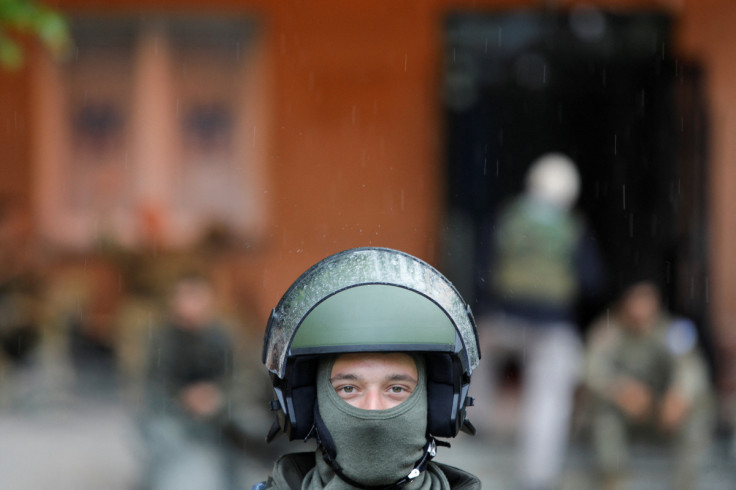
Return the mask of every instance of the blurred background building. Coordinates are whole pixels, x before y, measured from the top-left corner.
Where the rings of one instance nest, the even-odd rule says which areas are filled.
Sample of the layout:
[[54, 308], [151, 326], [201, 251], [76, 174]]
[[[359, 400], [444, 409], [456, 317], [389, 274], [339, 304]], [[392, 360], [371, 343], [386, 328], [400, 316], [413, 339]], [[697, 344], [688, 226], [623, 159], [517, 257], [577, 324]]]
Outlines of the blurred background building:
[[[521, 189], [528, 164], [541, 153], [561, 150], [579, 165], [582, 192], [578, 206], [593, 228], [609, 271], [610, 295], [628, 281], [628, 272], [657, 263], [667, 307], [695, 320], [707, 351], [724, 427], [736, 418], [736, 258], [730, 251], [735, 240], [736, 132], [736, 6], [729, 0], [427, 0], [419, 2], [365, 2], [229, 0], [56, 0], [51, 4], [67, 18], [72, 45], [54, 57], [27, 33], [16, 34], [27, 55], [18, 68], [0, 70], [0, 182], [3, 261], [20, 269], [7, 277], [33, 278], [17, 286], [38, 330], [21, 337], [30, 345], [39, 340], [89, 359], [95, 367], [73, 364], [82, 372], [110, 370], [128, 380], [141, 376], [146, 332], [167, 284], [183, 269], [206, 271], [218, 290], [221, 310], [234, 321], [242, 348], [257, 364], [260, 336], [270, 310], [289, 284], [309, 265], [338, 250], [365, 244], [403, 249], [440, 267], [472, 302], [479, 301], [477, 261], [485, 246], [483, 228], [489, 215]], [[581, 318], [590, 320], [604, 302], [582, 305]], [[7, 350], [23, 357], [21, 347]]]

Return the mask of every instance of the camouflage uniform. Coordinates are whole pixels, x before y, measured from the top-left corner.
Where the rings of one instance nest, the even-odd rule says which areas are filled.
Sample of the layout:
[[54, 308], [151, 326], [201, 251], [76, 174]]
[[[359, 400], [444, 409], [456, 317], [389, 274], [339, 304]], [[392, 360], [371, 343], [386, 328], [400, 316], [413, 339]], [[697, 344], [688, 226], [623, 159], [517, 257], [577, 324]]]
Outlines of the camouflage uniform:
[[[599, 466], [614, 489], [622, 481], [628, 456], [629, 437], [644, 437], [650, 440], [665, 442], [673, 452], [673, 489], [696, 489], [698, 464], [709, 436], [711, 417], [710, 389], [705, 362], [698, 349], [696, 328], [690, 320], [672, 318], [660, 313], [654, 324], [639, 332], [626, 327], [617, 318], [602, 318], [595, 323], [590, 332], [586, 355], [585, 378], [586, 387], [593, 396], [592, 411], [592, 435]], [[616, 383], [625, 378], [632, 378], [646, 386], [651, 393], [653, 408], [658, 408], [665, 395], [673, 390], [688, 402], [689, 410], [682, 423], [669, 432], [659, 429], [658, 411], [652, 411], [642, 419], [632, 420], [613, 400], [613, 391]]]

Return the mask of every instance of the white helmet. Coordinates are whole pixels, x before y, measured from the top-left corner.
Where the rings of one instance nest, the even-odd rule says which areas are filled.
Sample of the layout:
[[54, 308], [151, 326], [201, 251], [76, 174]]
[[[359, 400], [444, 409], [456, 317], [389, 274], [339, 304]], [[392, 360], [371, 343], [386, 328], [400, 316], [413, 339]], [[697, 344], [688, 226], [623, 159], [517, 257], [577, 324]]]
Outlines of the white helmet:
[[565, 155], [560, 153], [548, 153], [535, 160], [528, 171], [526, 183], [527, 191], [533, 196], [554, 206], [564, 209], [570, 209], [579, 195], [580, 179], [578, 171], [573, 161]]

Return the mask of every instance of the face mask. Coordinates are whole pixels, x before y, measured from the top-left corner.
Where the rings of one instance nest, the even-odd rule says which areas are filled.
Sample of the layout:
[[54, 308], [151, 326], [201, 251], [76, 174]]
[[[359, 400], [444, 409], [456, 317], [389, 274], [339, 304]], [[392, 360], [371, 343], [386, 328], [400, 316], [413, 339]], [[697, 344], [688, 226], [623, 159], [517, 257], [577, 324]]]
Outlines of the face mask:
[[335, 461], [345, 476], [366, 486], [389, 485], [409, 475], [423, 455], [427, 439], [426, 435], [427, 417], [427, 399], [425, 369], [421, 358], [415, 358], [418, 374], [418, 385], [409, 398], [396, 406], [385, 410], [366, 410], [355, 407], [340, 398], [329, 381], [334, 360], [324, 361], [319, 366], [317, 377], [317, 398], [320, 415], [328, 434], [320, 434], [321, 439], [330, 438], [335, 447]]

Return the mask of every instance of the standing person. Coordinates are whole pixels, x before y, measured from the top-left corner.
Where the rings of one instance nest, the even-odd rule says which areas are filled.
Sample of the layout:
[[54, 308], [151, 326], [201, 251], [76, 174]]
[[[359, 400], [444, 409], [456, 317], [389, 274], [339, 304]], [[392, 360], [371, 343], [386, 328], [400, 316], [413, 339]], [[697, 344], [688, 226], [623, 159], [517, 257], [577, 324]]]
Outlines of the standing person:
[[381, 489], [480, 489], [480, 480], [464, 471], [432, 461], [440, 444], [436, 437], [455, 437], [461, 429], [473, 432], [465, 417], [471, 373], [479, 360], [475, 326], [472, 314], [453, 286], [431, 266], [407, 254], [384, 248], [357, 248], [338, 253], [319, 262], [297, 279], [282, 298], [269, 319], [264, 346], [264, 362], [270, 372], [276, 397], [271, 408], [281, 413], [268, 437], [272, 438], [281, 430], [292, 440], [316, 438], [317, 451], [287, 454], [278, 460], [269, 479], [253, 488], [318, 490]]
[[[502, 210], [496, 222], [488, 256], [487, 298], [492, 306], [491, 312], [480, 322], [481, 348], [490, 354], [479, 370], [478, 385], [490, 407], [494, 405], [501, 362], [510, 356], [520, 364], [522, 389], [519, 440], [518, 475], [522, 488], [534, 490], [556, 488], [563, 464], [572, 410], [574, 391], [578, 383], [581, 347], [575, 311], [582, 292], [594, 292], [602, 286], [601, 262], [583, 220], [571, 210], [579, 194], [580, 180], [575, 164], [566, 156], [554, 153], [542, 156], [533, 163], [527, 174], [525, 191]], [[488, 427], [490, 415], [483, 424]]]
[[708, 440], [711, 427], [710, 389], [705, 361], [699, 349], [697, 331], [690, 320], [675, 317], [663, 309], [659, 289], [655, 283], [645, 280], [634, 283], [626, 289], [612, 312], [601, 317], [591, 327], [587, 346], [585, 386], [593, 396], [592, 413], [592, 435], [599, 468], [603, 475], [604, 489], [624, 489], [630, 436], [646, 436], [669, 444], [675, 453], [671, 488], [681, 490], [697, 488], [698, 465]]
[[191, 273], [177, 280], [170, 296], [168, 321], [152, 338], [149, 351], [144, 435], [149, 448], [148, 466], [145, 483], [150, 490], [170, 490], [198, 489], [225, 490], [233, 488], [234, 479], [230, 448], [223, 434], [223, 421], [225, 417], [232, 374], [233, 351], [230, 337], [223, 326], [216, 320], [214, 310], [214, 293], [211, 283], [203, 276]]

